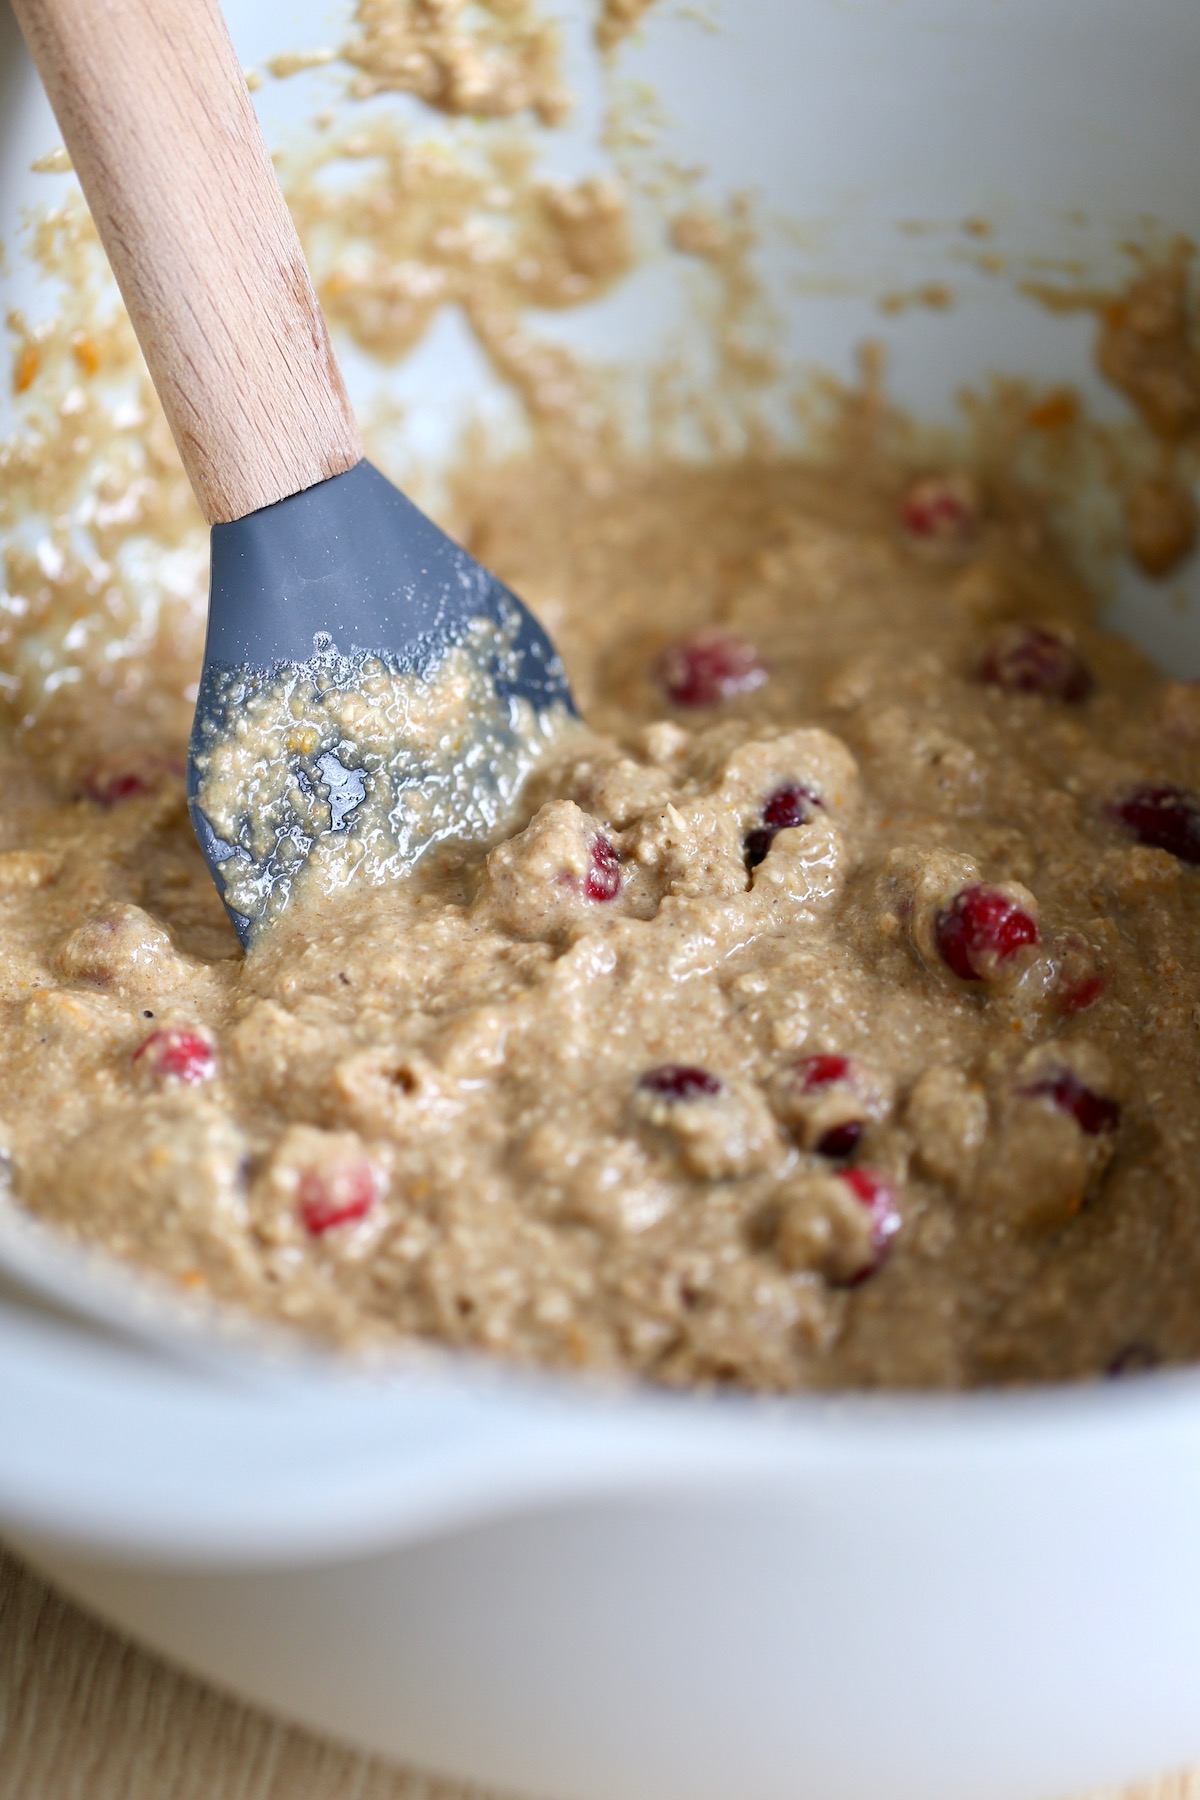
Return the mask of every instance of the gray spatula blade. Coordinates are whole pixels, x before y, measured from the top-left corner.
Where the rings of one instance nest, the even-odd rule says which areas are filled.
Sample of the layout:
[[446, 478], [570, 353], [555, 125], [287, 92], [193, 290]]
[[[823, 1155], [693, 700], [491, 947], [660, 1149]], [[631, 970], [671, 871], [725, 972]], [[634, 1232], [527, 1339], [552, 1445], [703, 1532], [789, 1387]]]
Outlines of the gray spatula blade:
[[[198, 840], [244, 945], [252, 937], [253, 920], [228, 902], [226, 871], [254, 860], [248, 842], [219, 838], [201, 805], [201, 768], [221, 735], [237, 727], [237, 711], [264, 685], [294, 670], [370, 656], [396, 675], [431, 678], [455, 649], [480, 661], [501, 715], [517, 717], [575, 715], [574, 703], [559, 654], [535, 618], [503, 584], [435, 525], [368, 461], [346, 472], [212, 532], [210, 604], [207, 643], [189, 757], [187, 795]], [[351, 745], [347, 756], [325, 758], [317, 781], [332, 831], [348, 831], [363, 788]], [[275, 877], [264, 866], [264, 892]]]

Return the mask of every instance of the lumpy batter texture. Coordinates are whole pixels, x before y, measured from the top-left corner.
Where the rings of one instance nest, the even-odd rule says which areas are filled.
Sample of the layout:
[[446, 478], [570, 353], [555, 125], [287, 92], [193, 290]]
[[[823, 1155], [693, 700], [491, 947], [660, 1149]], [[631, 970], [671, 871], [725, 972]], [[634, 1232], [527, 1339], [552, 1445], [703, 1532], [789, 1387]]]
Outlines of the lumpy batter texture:
[[440, 846], [411, 878], [304, 896], [240, 957], [189, 830], [176, 737], [122, 751], [111, 728], [74, 734], [77, 773], [45, 782], [25, 749], [7, 753], [0, 816], [1, 1114], [14, 1194], [46, 1218], [195, 1289], [346, 1342], [436, 1339], [531, 1362], [770, 1390], [855, 1384], [947, 1386], [1126, 1369], [1200, 1354], [1197, 998], [1200, 961], [1200, 689], [1161, 681], [1127, 645], [1092, 628], [1090, 603], [1021, 499], [954, 470], [909, 478], [861, 454], [825, 475], [784, 460], [698, 468], [611, 466], [589, 484], [555, 458], [476, 478], [459, 524], [470, 546], [536, 608], [562, 648], [588, 728], [548, 746], [505, 826], [485, 844]]

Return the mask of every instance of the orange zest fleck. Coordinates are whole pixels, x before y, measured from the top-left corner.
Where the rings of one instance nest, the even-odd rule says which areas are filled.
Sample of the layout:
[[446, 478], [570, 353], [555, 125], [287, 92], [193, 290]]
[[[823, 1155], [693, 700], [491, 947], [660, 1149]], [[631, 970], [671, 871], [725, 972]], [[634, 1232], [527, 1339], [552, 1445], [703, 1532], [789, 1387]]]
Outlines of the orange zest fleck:
[[24, 393], [30, 388], [38, 372], [40, 364], [40, 356], [37, 346], [32, 343], [25, 343], [16, 358], [13, 375], [13, 387], [16, 394]]
[[1029, 409], [1028, 424], [1035, 429], [1047, 432], [1055, 432], [1067, 429], [1077, 421], [1079, 414], [1079, 403], [1077, 395], [1068, 388], [1055, 388]]
[[101, 360], [99, 349], [91, 336], [79, 335], [73, 341], [73, 354], [80, 368], [86, 376], [94, 376], [99, 369]]

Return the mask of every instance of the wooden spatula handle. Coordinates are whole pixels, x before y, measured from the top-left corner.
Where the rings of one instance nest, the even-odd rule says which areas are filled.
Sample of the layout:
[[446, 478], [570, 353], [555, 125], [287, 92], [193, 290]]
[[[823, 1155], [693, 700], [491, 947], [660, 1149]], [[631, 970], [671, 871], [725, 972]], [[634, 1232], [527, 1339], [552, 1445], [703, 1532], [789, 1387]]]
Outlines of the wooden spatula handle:
[[199, 503], [212, 524], [236, 519], [342, 472], [361, 460], [362, 446], [307, 267], [216, 0], [15, 0], [15, 11], [42, 77]]

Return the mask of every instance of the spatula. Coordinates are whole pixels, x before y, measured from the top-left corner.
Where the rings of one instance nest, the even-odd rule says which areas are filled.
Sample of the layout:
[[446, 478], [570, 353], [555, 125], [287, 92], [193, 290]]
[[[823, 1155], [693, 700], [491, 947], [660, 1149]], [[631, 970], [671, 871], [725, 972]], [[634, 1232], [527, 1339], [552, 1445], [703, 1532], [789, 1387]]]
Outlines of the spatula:
[[208, 634], [188, 767], [188, 799], [200, 845], [244, 945], [286, 906], [311, 861], [327, 893], [410, 869], [433, 843], [494, 829], [526, 768], [574, 708], [562, 663], [541, 626], [515, 597], [367, 462], [319, 303], [216, 0], [14, 0], [16, 13], [40, 72], [197, 499], [212, 530]]

